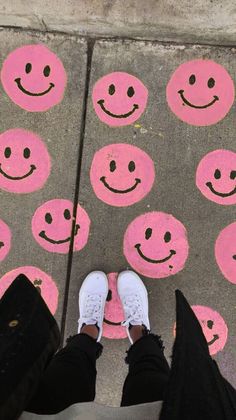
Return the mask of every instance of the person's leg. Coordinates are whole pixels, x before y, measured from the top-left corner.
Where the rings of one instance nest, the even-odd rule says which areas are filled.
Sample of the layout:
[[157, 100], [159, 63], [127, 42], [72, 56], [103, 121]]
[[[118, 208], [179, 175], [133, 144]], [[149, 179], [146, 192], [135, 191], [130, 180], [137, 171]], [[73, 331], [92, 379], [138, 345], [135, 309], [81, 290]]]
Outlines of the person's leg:
[[101, 355], [103, 346], [99, 342], [102, 335], [102, 326], [104, 314], [104, 309], [108, 291], [108, 283], [106, 275], [101, 272], [92, 272], [85, 279], [80, 290], [79, 300], [80, 316], [79, 321], [78, 334], [68, 339], [68, 344], [54, 356], [44, 372], [38, 387], [37, 391], [24, 411], [40, 414], [54, 414], [59, 412], [71, 405], [80, 402], [94, 401], [95, 396], [96, 370], [96, 359]]
[[[160, 337], [151, 333], [147, 330], [142, 331], [143, 326], [133, 326], [130, 331], [130, 333], [134, 343], [127, 352], [126, 362], [129, 366], [129, 371], [124, 383], [121, 404], [121, 406], [127, 406], [156, 401], [163, 401], [167, 384], [169, 379], [170, 368], [164, 356], [163, 351], [164, 350], [162, 341]], [[132, 331], [138, 328], [142, 330], [135, 331], [133, 336]], [[139, 338], [134, 339], [135, 334], [137, 336], [140, 334]]]
[[102, 352], [102, 345], [85, 333], [81, 333], [72, 337], [68, 341], [67, 345], [55, 355], [47, 367], [40, 381], [37, 391], [24, 411], [40, 414], [56, 414], [74, 403], [90, 401], [94, 400], [95, 396], [96, 368], [96, 360]]
[[160, 336], [150, 333], [150, 324], [148, 314], [148, 300], [147, 291], [143, 283], [137, 274], [131, 271], [126, 271], [119, 274], [118, 279], [118, 291], [123, 305], [125, 316], [125, 322], [123, 323], [127, 328], [127, 335], [132, 345], [127, 352], [126, 362], [129, 364], [129, 371], [123, 387], [121, 406], [125, 406], [163, 400], [166, 387], [168, 382], [170, 369], [163, 353], [164, 347]]

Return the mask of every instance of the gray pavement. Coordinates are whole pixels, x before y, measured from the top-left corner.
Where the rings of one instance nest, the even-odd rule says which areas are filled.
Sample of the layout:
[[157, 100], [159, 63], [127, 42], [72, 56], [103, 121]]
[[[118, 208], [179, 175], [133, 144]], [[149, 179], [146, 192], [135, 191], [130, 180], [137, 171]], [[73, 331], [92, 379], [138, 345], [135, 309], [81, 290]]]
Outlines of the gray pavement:
[[[201, 57], [212, 59], [224, 65], [235, 79], [235, 54], [230, 49], [194, 46], [164, 46], [151, 43], [123, 41], [102, 41], [95, 44], [92, 60], [83, 155], [79, 194], [80, 200], [88, 211], [93, 221], [89, 243], [82, 252], [74, 255], [71, 276], [69, 302], [67, 316], [67, 333], [74, 331], [77, 317], [77, 309], [75, 305], [80, 285], [85, 275], [92, 269], [101, 269], [107, 272], [117, 272], [129, 266], [123, 254], [123, 239], [126, 228], [135, 217], [149, 211], [162, 211], [173, 215], [184, 224], [187, 230], [190, 248], [189, 256], [184, 269], [172, 277], [160, 279], [143, 277], [149, 293], [150, 317], [153, 330], [162, 334], [166, 347], [166, 356], [170, 359], [173, 340], [173, 326], [175, 318], [174, 289], [179, 288], [185, 293], [191, 304], [209, 306], [220, 312], [229, 326], [229, 340], [222, 355], [215, 358], [221, 360], [228, 351], [234, 352], [234, 346], [230, 345], [234, 335], [235, 317], [235, 286], [224, 279], [215, 262], [214, 253], [214, 243], [220, 230], [234, 220], [234, 206], [221, 206], [204, 198], [197, 189], [195, 183], [195, 171], [200, 160], [209, 151], [220, 148], [234, 149], [235, 127], [235, 105], [231, 110], [227, 117], [217, 124], [209, 127], [195, 127], [182, 122], [169, 110], [165, 97], [165, 90], [171, 74], [182, 62]], [[156, 178], [152, 191], [141, 201], [129, 207], [113, 207], [99, 200], [94, 193], [89, 180], [89, 173], [94, 153], [102, 147], [111, 143], [129, 143], [141, 148], [151, 156], [155, 164]], [[100, 121], [94, 111], [91, 98], [94, 84], [100, 77], [115, 70], [128, 72], [140, 78], [149, 89], [149, 102], [146, 110], [138, 122], [128, 126], [111, 128]], [[128, 341], [123, 339], [116, 341], [104, 339], [104, 357], [98, 360], [97, 401], [113, 405], [119, 404], [122, 385], [126, 369], [123, 363], [124, 352], [128, 346]], [[234, 355], [223, 368], [229, 378], [236, 384], [236, 377], [233, 369]], [[110, 374], [115, 369], [115, 376]]]
[[183, 0], [179, 1], [171, 0], [148, 0], [144, 2], [140, 0], [46, 0], [36, 0], [32, 1], [28, 0], [0, 0], [0, 26], [7, 27], [22, 27], [26, 29], [33, 29], [43, 31], [56, 31], [94, 37], [127, 37], [153, 40], [177, 42], [229, 45], [235, 46], [235, 4], [230, 0], [194, 0]]
[[[51, 175], [43, 188], [29, 194], [14, 194], [1, 190], [1, 218], [10, 226], [13, 235], [12, 246], [7, 257], [1, 263], [1, 276], [19, 266], [31, 265], [39, 267], [54, 278], [59, 290], [59, 304], [56, 316], [59, 323], [66, 318], [65, 337], [76, 332], [78, 315], [77, 299], [81, 284], [88, 271], [99, 269], [108, 272], [118, 272], [130, 266], [123, 253], [123, 239], [127, 226], [138, 216], [146, 212], [159, 211], [171, 214], [183, 223], [187, 231], [189, 246], [189, 255], [184, 268], [173, 276], [158, 279], [142, 276], [149, 293], [150, 319], [153, 331], [161, 333], [166, 347], [166, 356], [170, 360], [173, 338], [173, 327], [175, 319], [174, 289], [181, 288], [191, 304], [208, 306], [218, 311], [223, 317], [229, 328], [228, 340], [223, 350], [215, 356], [224, 374], [236, 387], [235, 364], [235, 285], [227, 281], [219, 270], [215, 261], [214, 246], [218, 234], [225, 226], [234, 221], [234, 205], [222, 206], [206, 199], [195, 186], [195, 174], [198, 163], [205, 154], [213, 150], [223, 148], [235, 151], [235, 104], [227, 116], [215, 125], [200, 127], [189, 125], [179, 120], [168, 107], [165, 95], [166, 86], [174, 70], [183, 62], [198, 58], [211, 59], [224, 66], [235, 82], [235, 52], [233, 48], [191, 45], [166, 45], [155, 42], [116, 40], [97, 40], [92, 51], [91, 43], [89, 49], [91, 60], [86, 79], [87, 41], [75, 36], [2, 29], [0, 33], [1, 45], [1, 66], [8, 53], [20, 46], [33, 43], [43, 43], [59, 56], [67, 72], [68, 82], [63, 101], [58, 105], [45, 112], [33, 113], [27, 112], [13, 103], [1, 86], [1, 132], [11, 128], [19, 127], [33, 131], [40, 135], [46, 144], [52, 159]], [[140, 148], [150, 156], [154, 162], [156, 175], [152, 189], [141, 201], [126, 207], [110, 206], [96, 197], [90, 182], [90, 169], [95, 152], [112, 143], [128, 143]], [[38, 206], [54, 198], [65, 198], [80, 203], [87, 211], [91, 220], [91, 228], [87, 245], [81, 251], [67, 254], [60, 254], [46, 251], [34, 240], [31, 230], [31, 219]], [[134, 75], [142, 81], [149, 91], [148, 105], [142, 116], [129, 126], [111, 127], [100, 121], [94, 110], [92, 102], [92, 92], [95, 82], [103, 76], [114, 71], [126, 72]], [[129, 340], [103, 338], [104, 354], [98, 361], [97, 402], [113, 406], [119, 405], [122, 386], [127, 370], [123, 360]], [[83, 104], [87, 105], [86, 120], [84, 120]], [[69, 298], [67, 303], [66, 286], [69, 286]], [[90, 85], [87, 93], [86, 81]], [[80, 175], [77, 180], [77, 167]]]
[[[20, 128], [31, 131], [40, 136], [46, 146], [51, 157], [51, 172], [45, 185], [39, 190], [26, 194], [15, 194], [1, 189], [0, 193], [1, 207], [1, 213], [0, 218], [10, 227], [12, 234], [12, 246], [7, 256], [1, 263], [0, 271], [2, 276], [15, 268], [25, 266], [35, 266], [51, 276], [59, 290], [59, 300], [56, 315], [57, 321], [61, 323], [67, 274], [68, 254], [50, 252], [42, 248], [34, 239], [31, 229], [31, 220], [37, 208], [45, 202], [59, 197], [74, 202], [78, 157], [79, 157], [80, 131], [86, 71], [86, 44], [83, 40], [79, 40], [72, 37], [68, 39], [63, 36], [35, 34], [7, 30], [0, 32], [1, 45], [5, 46], [1, 50], [1, 65], [9, 53], [22, 45], [40, 43], [44, 44], [58, 55], [64, 64], [68, 77], [68, 82], [63, 101], [58, 105], [45, 112], [28, 112], [13, 103], [1, 87], [1, 133], [13, 128]], [[58, 221], [58, 229], [64, 228]], [[74, 66], [69, 66], [73, 59]]]

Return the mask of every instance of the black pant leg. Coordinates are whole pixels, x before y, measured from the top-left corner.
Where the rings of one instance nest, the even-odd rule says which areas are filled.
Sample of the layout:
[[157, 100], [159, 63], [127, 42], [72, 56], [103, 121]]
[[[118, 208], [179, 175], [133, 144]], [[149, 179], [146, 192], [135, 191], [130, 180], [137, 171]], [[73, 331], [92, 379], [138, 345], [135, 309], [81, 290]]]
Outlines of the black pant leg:
[[159, 336], [152, 334], [142, 337], [131, 346], [127, 353], [126, 361], [129, 365], [129, 371], [124, 384], [122, 397], [121, 406], [126, 406], [139, 404], [143, 403], [163, 400], [167, 384], [169, 379], [170, 369], [163, 352], [164, 349]]
[[28, 405], [25, 409], [25, 411], [41, 414], [54, 414], [59, 412], [71, 405], [80, 402], [84, 402], [93, 401], [95, 397], [96, 375], [96, 359], [101, 355], [103, 346], [92, 338], [85, 334], [81, 333], [72, 337], [66, 346], [55, 355], [44, 372], [38, 387], [37, 391]]

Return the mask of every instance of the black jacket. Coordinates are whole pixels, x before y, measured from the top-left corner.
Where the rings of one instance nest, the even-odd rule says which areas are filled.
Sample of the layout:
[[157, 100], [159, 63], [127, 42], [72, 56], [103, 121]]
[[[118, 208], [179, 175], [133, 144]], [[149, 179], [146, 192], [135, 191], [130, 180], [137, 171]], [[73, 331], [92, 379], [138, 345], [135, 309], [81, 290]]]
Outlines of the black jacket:
[[13, 420], [18, 418], [30, 400], [36, 390], [40, 376], [46, 365], [59, 346], [60, 338], [59, 330], [56, 322], [44, 301], [37, 290], [29, 280], [23, 274], [18, 276], [5, 293], [0, 301], [0, 420]]
[[187, 301], [181, 292], [176, 290], [176, 313], [177, 317], [176, 328], [176, 339], [174, 344], [170, 379], [160, 418], [162, 420], [232, 420], [236, 419], [236, 391], [222, 376], [215, 361], [211, 358], [206, 340], [201, 327], [195, 315]]

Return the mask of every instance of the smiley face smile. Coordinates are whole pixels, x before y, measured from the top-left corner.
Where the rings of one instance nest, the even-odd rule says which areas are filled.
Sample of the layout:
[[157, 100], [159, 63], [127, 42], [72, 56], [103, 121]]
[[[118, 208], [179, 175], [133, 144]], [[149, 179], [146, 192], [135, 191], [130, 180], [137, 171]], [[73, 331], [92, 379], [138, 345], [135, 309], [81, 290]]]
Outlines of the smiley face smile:
[[112, 192], [117, 193], [123, 194], [128, 193], [134, 190], [141, 181], [139, 178], [135, 178], [135, 182], [136, 181], [134, 185], [128, 189], [124, 190], [121, 190], [115, 189], [109, 186], [105, 179], [105, 176], [104, 176], [100, 178], [100, 180], [104, 185], [104, 186]]
[[[57, 240], [57, 241], [50, 238], [46, 235], [45, 231], [41, 231], [39, 234], [40, 237], [53, 244], [62, 244], [70, 241], [71, 237], [69, 237], [63, 240]], [[80, 227], [80, 225], [78, 224], [76, 224], [75, 229], [75, 236], [77, 235], [78, 231], [78, 230]]]
[[17, 78], [13, 81], [15, 81], [19, 89], [25, 94], [29, 96], [37, 97], [43, 96], [48, 93], [49, 93], [52, 88], [56, 86], [54, 84], [50, 82], [49, 85], [50, 85], [48, 89], [42, 92], [36, 93], [31, 92], [27, 90], [22, 86], [21, 82], [21, 78]]
[[218, 196], [223, 197], [229, 197], [236, 193], [236, 186], [231, 192], [227, 193], [221, 193], [216, 191], [212, 185], [212, 183], [211, 182], [207, 182], [206, 185], [211, 191], [213, 193]]
[[211, 106], [217, 101], [219, 100], [219, 97], [216, 95], [213, 96], [214, 98], [211, 102], [205, 105], [200, 106], [196, 105], [195, 105], [191, 103], [185, 98], [184, 93], [184, 89], [183, 91], [182, 89], [177, 92], [181, 95], [180, 96], [184, 103], [185, 104], [193, 108], [198, 109], [203, 109], [207, 108]]
[[20, 177], [19, 176], [17, 177], [13, 177], [7, 174], [2, 170], [1, 165], [0, 163], [0, 173], [6, 178], [12, 180], [21, 180], [26, 178], [32, 174], [35, 169], [36, 171], [36, 166], [32, 164], [31, 166], [30, 164], [31, 168], [30, 171], [26, 174]]
[[120, 326], [121, 324], [121, 322], [114, 322], [110, 321], [105, 318], [104, 319], [103, 321], [107, 324], [109, 325]]
[[127, 118], [132, 115], [135, 111], [136, 109], [140, 109], [139, 108], [138, 104], [134, 104], [133, 107], [133, 109], [127, 113], [123, 114], [115, 114], [106, 109], [104, 105], [104, 100], [102, 99], [98, 101], [97, 102], [105, 113], [111, 117], [116, 118]]
[[209, 346], [213, 344], [219, 339], [219, 335], [216, 334], [212, 337], [214, 337], [211, 341], [207, 343], [208, 345]]
[[136, 248], [140, 256], [146, 261], [150, 263], [156, 264], [160, 264], [165, 262], [169, 260], [172, 256], [176, 254], [176, 251], [174, 250], [170, 250], [170, 254], [166, 258], [158, 260], [152, 259], [144, 255], [140, 248], [141, 246], [141, 244], [136, 244], [134, 247]]

